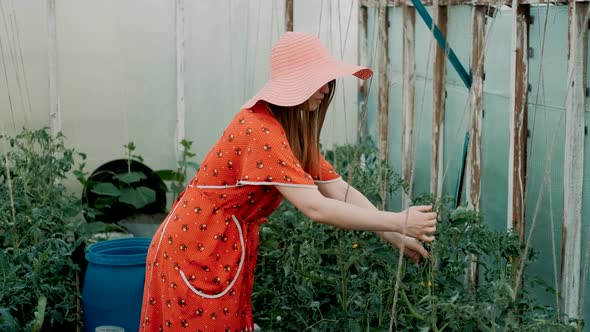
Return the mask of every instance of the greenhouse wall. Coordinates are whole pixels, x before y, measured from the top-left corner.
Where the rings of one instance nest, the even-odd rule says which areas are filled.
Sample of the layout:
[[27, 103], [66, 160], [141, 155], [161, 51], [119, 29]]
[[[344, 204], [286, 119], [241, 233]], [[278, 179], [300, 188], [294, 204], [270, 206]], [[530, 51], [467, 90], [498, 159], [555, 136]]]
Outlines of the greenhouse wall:
[[[91, 171], [111, 160], [125, 157], [124, 145], [133, 140], [146, 165], [154, 169], [173, 169], [177, 160], [177, 53], [183, 52], [184, 121], [181, 125], [186, 139], [192, 141], [197, 163], [206, 154], [240, 106], [262, 87], [268, 77], [269, 53], [272, 45], [285, 31], [285, 1], [254, 0], [250, 1], [145, 1], [137, 0], [115, 1], [66, 0], [22, 1], [3, 1], [1, 5], [0, 40], [2, 44], [2, 78], [0, 82], [0, 131], [12, 136], [24, 127], [35, 129], [52, 126], [50, 91], [50, 49], [55, 46], [55, 90], [59, 107], [58, 129], [67, 137], [67, 144], [88, 155], [86, 170]], [[357, 61], [357, 0], [333, 1], [297, 0], [294, 4], [294, 30], [317, 34], [336, 57], [352, 62]], [[341, 80], [323, 134], [324, 146], [355, 142], [357, 82], [352, 77]], [[181, 52], [176, 45], [178, 4], [182, 7], [179, 23], [184, 32]], [[73, 179], [69, 186], [77, 192], [81, 188]], [[54, 41], [51, 32], [52, 18], [55, 26]]]
[[[568, 93], [568, 5], [530, 5], [528, 73], [528, 133], [526, 142], [525, 237], [537, 253], [536, 260], [530, 263], [527, 274], [540, 277], [550, 288], [562, 289], [562, 224], [564, 220], [564, 178], [566, 122], [566, 105]], [[483, 108], [481, 132], [481, 193], [479, 208], [484, 222], [495, 230], [508, 231], [509, 172], [513, 171], [509, 164], [511, 100], [511, 64], [513, 9], [507, 6], [500, 6], [490, 14], [486, 15], [484, 48]], [[412, 197], [430, 191], [432, 145], [433, 139], [433, 58], [436, 46], [430, 27], [416, 13], [413, 44], [415, 48], [413, 154]], [[397, 170], [401, 170], [403, 161], [403, 74], [404, 2], [388, 2], [387, 11], [388, 29], [387, 34], [389, 84], [388, 123], [386, 135], [379, 133], [379, 114], [378, 87], [374, 86], [368, 91], [366, 127], [369, 135], [376, 141], [387, 135], [388, 162]], [[466, 133], [470, 131], [471, 121], [470, 92], [450, 62], [446, 60], [445, 103], [443, 143], [442, 195], [454, 198], [457, 192]], [[475, 6], [467, 5], [448, 6], [446, 40], [468, 72], [472, 62], [472, 17]], [[590, 227], [590, 180], [589, 138], [586, 131], [584, 138], [584, 170], [582, 206], [582, 253], [580, 276], [587, 272], [587, 250]], [[377, 1], [364, 1], [367, 18], [365, 27], [367, 39], [365, 55], [369, 66], [378, 66], [378, 47], [385, 47], [385, 42], [379, 40], [379, 5]], [[582, 286], [580, 296], [585, 321], [590, 321], [590, 286], [588, 278]], [[536, 291], [536, 295], [544, 304], [556, 307], [555, 295], [549, 292]], [[404, 204], [400, 194], [389, 197], [390, 209], [400, 209]], [[585, 105], [586, 130], [590, 115], [587, 91]], [[463, 185], [461, 205], [468, 205], [466, 189]], [[433, 14], [432, 6], [426, 6], [428, 13]]]

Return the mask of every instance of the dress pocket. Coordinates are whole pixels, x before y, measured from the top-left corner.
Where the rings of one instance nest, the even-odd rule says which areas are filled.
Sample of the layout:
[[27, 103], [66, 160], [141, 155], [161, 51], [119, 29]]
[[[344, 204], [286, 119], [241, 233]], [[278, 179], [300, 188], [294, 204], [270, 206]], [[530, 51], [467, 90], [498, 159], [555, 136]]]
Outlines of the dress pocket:
[[240, 256], [238, 266], [235, 275], [227, 287], [220, 292], [212, 294], [208, 294], [202, 291], [202, 289], [197, 289], [191, 282], [182, 269], [178, 270], [183, 281], [188, 288], [195, 294], [204, 298], [213, 299], [219, 298], [223, 296], [230, 291], [237, 281], [240, 276], [243, 269], [245, 258], [245, 242], [243, 230], [240, 223], [234, 215], [232, 215], [231, 218], [235, 224], [238, 232], [239, 240], [241, 248], [240, 249]]

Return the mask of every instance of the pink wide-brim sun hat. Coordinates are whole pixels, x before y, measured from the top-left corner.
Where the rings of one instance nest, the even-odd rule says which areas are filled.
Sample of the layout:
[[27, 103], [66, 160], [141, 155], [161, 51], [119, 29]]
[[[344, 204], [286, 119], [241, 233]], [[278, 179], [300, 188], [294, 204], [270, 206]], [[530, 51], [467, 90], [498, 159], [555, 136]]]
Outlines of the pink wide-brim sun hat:
[[263, 100], [269, 103], [280, 106], [294, 106], [299, 105], [306, 101], [319, 89], [327, 83], [335, 79], [352, 75], [364, 80], [370, 78], [373, 73], [371, 69], [347, 63], [333, 58], [327, 49], [318, 38], [311, 34], [299, 32], [286, 32], [271, 49], [270, 64], [270, 78], [260, 91], [246, 102], [240, 109], [248, 109], [254, 106], [258, 101]]

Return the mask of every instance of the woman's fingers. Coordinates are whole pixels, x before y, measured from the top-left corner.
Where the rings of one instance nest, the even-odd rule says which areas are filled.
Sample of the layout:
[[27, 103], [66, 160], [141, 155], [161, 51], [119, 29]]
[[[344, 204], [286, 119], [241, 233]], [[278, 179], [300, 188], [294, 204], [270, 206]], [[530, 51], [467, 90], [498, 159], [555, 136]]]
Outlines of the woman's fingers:
[[432, 227], [436, 225], [437, 221], [437, 219], [425, 218], [424, 223], [424, 227]]
[[427, 257], [428, 259], [428, 253], [424, 247], [420, 244], [418, 243], [415, 249], [420, 255], [421, 256], [426, 259]]
[[434, 236], [427, 236], [436, 233], [437, 213], [432, 211], [432, 206], [428, 205], [423, 205], [421, 206], [414, 206], [407, 210], [407, 235], [426, 242], [431, 242], [434, 240]]
[[430, 242], [434, 241], [435, 237], [433, 236], [428, 236], [425, 234], [423, 234], [420, 239], [425, 242]]
[[432, 211], [432, 206], [430, 205], [421, 205], [417, 206], [414, 206], [415, 209], [421, 212], [427, 212]]
[[413, 261], [417, 264], [419, 264], [421, 259], [421, 258], [420, 254], [416, 253], [413, 253], [411, 257], [412, 261]]

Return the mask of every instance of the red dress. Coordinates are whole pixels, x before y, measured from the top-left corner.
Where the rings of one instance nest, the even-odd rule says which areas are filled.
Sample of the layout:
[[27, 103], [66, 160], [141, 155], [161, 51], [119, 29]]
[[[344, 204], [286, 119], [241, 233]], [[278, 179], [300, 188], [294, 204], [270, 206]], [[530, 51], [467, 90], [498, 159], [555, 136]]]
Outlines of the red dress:
[[275, 185], [316, 188], [316, 183], [336, 181], [340, 178], [329, 163], [321, 158], [321, 174], [307, 174], [291, 151], [283, 128], [263, 103], [259, 103], [251, 109], [241, 110], [230, 123], [222, 136], [204, 160], [197, 174], [183, 193], [178, 197], [169, 214], [155, 234], [148, 252], [140, 331], [252, 331], [254, 327], [252, 315], [251, 296], [258, 244], [259, 226], [280, 203], [282, 198]]

